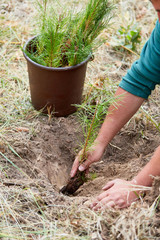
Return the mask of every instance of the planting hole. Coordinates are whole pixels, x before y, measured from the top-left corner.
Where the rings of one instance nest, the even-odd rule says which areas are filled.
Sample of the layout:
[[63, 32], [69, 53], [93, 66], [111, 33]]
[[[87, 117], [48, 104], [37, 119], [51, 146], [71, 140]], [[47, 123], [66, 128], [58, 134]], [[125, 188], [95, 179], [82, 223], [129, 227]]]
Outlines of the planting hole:
[[[17, 138], [14, 143], [14, 150], [22, 157], [23, 161], [14, 155], [9, 157], [14, 163], [31, 177], [31, 179], [43, 180], [48, 181], [52, 188], [57, 192], [65, 185], [66, 185], [69, 178], [70, 171], [77, 152], [80, 150], [80, 142], [83, 137], [79, 123], [74, 115], [64, 118], [58, 118], [52, 119], [50, 124], [47, 123], [48, 118], [44, 117], [42, 118], [37, 127], [37, 134], [28, 141], [23, 141], [22, 137], [17, 131]], [[102, 191], [102, 187], [110, 180], [117, 178], [122, 178], [126, 179], [131, 178], [143, 167], [150, 158], [156, 146], [158, 146], [160, 136], [151, 134], [149, 140], [141, 137], [138, 131], [133, 133], [131, 124], [128, 128], [127, 133], [123, 132], [115, 137], [111, 144], [108, 147], [101, 162], [93, 164], [90, 169], [89, 180], [82, 185], [74, 194], [74, 196], [92, 197], [98, 194]], [[8, 175], [15, 177], [15, 172], [11, 171]]]

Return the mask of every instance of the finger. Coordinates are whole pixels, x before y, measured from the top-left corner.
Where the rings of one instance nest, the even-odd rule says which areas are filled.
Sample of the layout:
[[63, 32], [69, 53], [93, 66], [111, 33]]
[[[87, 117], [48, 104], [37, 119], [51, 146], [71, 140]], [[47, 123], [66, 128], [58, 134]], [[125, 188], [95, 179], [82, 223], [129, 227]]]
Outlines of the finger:
[[85, 172], [87, 174], [89, 174], [89, 168], [87, 168]]
[[79, 157], [80, 159], [79, 155], [78, 155], [75, 160], [72, 166], [72, 168], [70, 174], [71, 178], [75, 176], [76, 173], [79, 166]]
[[115, 180], [111, 180], [113, 181], [110, 181], [101, 189], [105, 191], [106, 190], [111, 189], [109, 188], [113, 187], [114, 183], [115, 185]]
[[98, 203], [99, 204], [100, 201], [105, 198], [108, 197], [108, 193], [104, 192], [105, 193], [100, 194], [91, 205], [91, 208], [95, 207]]
[[99, 209], [103, 209], [108, 208], [115, 207], [116, 203], [115, 205], [115, 202], [108, 197], [104, 198], [103, 197], [102, 201], [99, 201], [99, 203], [93, 207], [93, 210], [97, 211]]
[[115, 207], [115, 202], [113, 201], [111, 201], [106, 204], [105, 205], [106, 207], [111, 208]]
[[115, 203], [112, 201], [111, 201], [106, 204], [101, 204], [103, 203], [96, 205], [95, 207], [91, 208], [95, 211], [102, 209], [109, 208], [114, 208], [115, 207]]
[[90, 208], [94, 208], [99, 202], [100, 201], [94, 201], [94, 202], [90, 204]]
[[107, 197], [108, 195], [109, 197], [109, 193], [105, 191], [106, 192], [101, 193], [96, 199], [97, 201], [101, 201], [102, 199]]

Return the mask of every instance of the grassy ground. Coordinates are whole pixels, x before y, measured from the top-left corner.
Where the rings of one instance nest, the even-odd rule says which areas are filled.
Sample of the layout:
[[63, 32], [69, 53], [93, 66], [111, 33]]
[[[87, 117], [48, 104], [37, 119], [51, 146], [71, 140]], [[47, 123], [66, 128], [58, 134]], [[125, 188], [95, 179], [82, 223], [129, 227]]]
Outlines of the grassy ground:
[[[135, 204], [129, 209], [122, 211], [109, 209], [102, 212], [94, 212], [81, 203], [77, 198], [77, 203], [68, 197], [64, 197], [53, 191], [52, 186], [48, 183], [39, 180], [35, 181], [18, 167], [13, 162], [10, 158], [10, 152], [23, 163], [23, 159], [14, 149], [14, 145], [15, 137], [26, 142], [36, 134], [40, 113], [34, 110], [31, 104], [26, 63], [23, 56], [21, 48], [29, 37], [35, 34], [34, 27], [37, 24], [33, 20], [36, 13], [36, 9], [32, 0], [1, 0], [0, 7], [0, 63], [1, 67], [0, 72], [0, 238], [5, 239], [51, 239], [60, 240], [65, 239], [90, 240], [105, 239], [103, 240], [120, 239], [130, 240], [139, 239], [159, 239], [157, 227], [158, 222], [153, 221], [156, 215], [156, 205], [158, 203], [158, 198], [153, 199], [153, 205], [145, 204], [137, 209]], [[109, 92], [114, 93], [121, 78], [134, 60], [138, 58], [140, 50], [152, 31], [156, 18], [156, 14], [151, 4], [147, 1], [123, 1], [115, 1], [116, 7], [115, 14], [111, 28], [103, 32], [101, 36], [106, 38], [106, 43], [101, 46], [95, 54], [95, 60], [89, 64], [87, 72], [84, 95], [89, 91], [91, 85], [99, 84], [104, 79]], [[116, 48], [117, 42], [117, 31], [121, 26], [126, 27], [136, 23], [141, 27], [141, 43], [137, 46], [136, 51], [130, 51], [123, 46]], [[154, 94], [144, 105], [137, 116], [143, 118], [146, 123], [149, 122], [160, 131], [159, 110], [160, 102], [158, 86]], [[81, 8], [88, 1], [66, 0], [58, 2], [69, 7]], [[17, 177], [17, 181], [13, 183], [10, 178], [9, 171], [14, 171]], [[122, 42], [122, 35], [118, 41]], [[57, 9], [59, 4], [54, 4]]]

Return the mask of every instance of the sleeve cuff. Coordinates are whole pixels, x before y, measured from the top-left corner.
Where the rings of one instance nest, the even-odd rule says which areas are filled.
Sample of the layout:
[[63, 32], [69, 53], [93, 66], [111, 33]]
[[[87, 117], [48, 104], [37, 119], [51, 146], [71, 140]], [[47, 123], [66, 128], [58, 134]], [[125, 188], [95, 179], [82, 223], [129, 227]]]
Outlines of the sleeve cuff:
[[130, 83], [129, 83], [123, 79], [120, 83], [119, 86], [120, 87], [126, 91], [136, 96], [146, 99], [148, 99], [148, 98], [151, 93], [151, 91], [147, 92], [149, 93], [147, 95], [146, 92], [142, 92], [137, 86], [133, 85]]

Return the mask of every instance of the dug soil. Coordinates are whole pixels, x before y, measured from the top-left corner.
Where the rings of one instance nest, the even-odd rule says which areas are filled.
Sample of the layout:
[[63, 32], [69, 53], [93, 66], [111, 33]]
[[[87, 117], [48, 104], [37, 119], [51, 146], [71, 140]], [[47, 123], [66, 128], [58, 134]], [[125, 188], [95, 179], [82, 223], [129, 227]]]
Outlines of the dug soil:
[[[83, 142], [83, 135], [81, 129], [80, 124], [75, 115], [72, 115], [66, 118], [53, 118], [49, 124], [48, 121], [48, 117], [40, 116], [37, 125], [35, 133], [31, 135], [28, 131], [16, 131], [16, 130], [9, 135], [7, 140], [12, 148], [5, 147], [3, 150], [10, 161], [24, 172], [33, 180], [43, 180], [51, 185], [55, 193], [62, 195], [58, 192], [67, 182], [72, 165], [76, 155], [81, 148], [79, 143]], [[72, 198], [81, 197], [93, 198], [101, 193], [103, 186], [110, 180], [117, 178], [123, 178], [128, 180], [135, 176], [139, 171], [150, 159], [154, 151], [159, 144], [160, 138], [158, 131], [150, 124], [146, 124], [139, 118], [133, 120], [115, 136], [113, 140], [107, 148], [101, 161], [102, 162], [94, 163], [90, 169], [89, 180], [82, 186], [78, 189]], [[19, 174], [19, 169], [8, 168], [3, 176], [8, 181], [16, 182], [25, 176]]]

